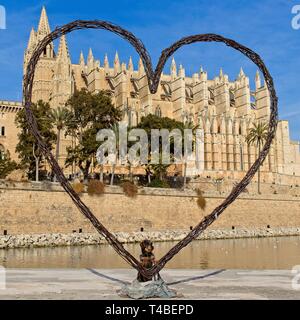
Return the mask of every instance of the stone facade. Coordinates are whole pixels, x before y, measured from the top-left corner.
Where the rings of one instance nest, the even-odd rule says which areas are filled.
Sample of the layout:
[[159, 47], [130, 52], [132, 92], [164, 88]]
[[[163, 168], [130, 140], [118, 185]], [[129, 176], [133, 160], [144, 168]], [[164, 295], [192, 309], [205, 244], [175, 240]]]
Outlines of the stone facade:
[[[145, 232], [173, 230], [182, 230], [189, 231], [191, 226], [194, 227], [217, 206], [223, 202], [228, 193], [219, 195], [220, 194], [204, 192], [207, 203], [206, 210], [201, 210], [197, 204], [197, 193], [192, 190], [181, 191], [175, 190], [145, 188], [140, 190], [136, 199], [126, 197], [120, 187], [107, 187], [104, 196], [91, 196], [86, 193], [82, 194], [82, 199], [100, 221], [112, 232], [139, 232], [143, 227]], [[70, 198], [58, 184], [14, 183], [0, 181], [0, 236], [6, 229], [9, 235], [62, 233], [68, 234], [82, 229], [84, 233], [92, 233], [96, 231], [88, 220], [84, 218]], [[224, 213], [213, 225], [212, 229], [232, 229], [232, 225], [237, 229], [244, 229], [253, 230], [257, 228], [267, 229], [269, 225], [272, 229], [279, 228], [300, 228], [300, 192], [298, 188], [297, 193], [291, 194], [264, 195], [242, 194]], [[266, 211], [266, 202], [268, 207]]]
[[[137, 71], [135, 70], [132, 59], [126, 64], [121, 62], [117, 52], [112, 66], [110, 65], [108, 57], [104, 57], [103, 63], [95, 59], [91, 48], [86, 61], [81, 51], [78, 65], [72, 63], [67, 44], [66, 37], [62, 37], [56, 53], [53, 44], [49, 45], [41, 57], [36, 70], [33, 89], [33, 101], [43, 100], [48, 101], [53, 108], [64, 105], [67, 100], [74, 91], [85, 88], [94, 93], [107, 89], [111, 94], [114, 104], [123, 111], [123, 121], [131, 125], [136, 125], [143, 116], [153, 113], [159, 116], [168, 117], [185, 122], [192, 122], [204, 130], [204, 176], [224, 176], [240, 179], [253, 163], [257, 156], [257, 149], [253, 146], [248, 146], [245, 140], [248, 131], [255, 121], [267, 122], [270, 114], [270, 102], [268, 90], [265, 83], [261, 82], [261, 74], [257, 72], [255, 82], [255, 88], [251, 91], [249, 79], [241, 69], [235, 81], [230, 81], [227, 75], [221, 70], [219, 75], [213, 79], [209, 79], [207, 72], [202, 69], [190, 77], [186, 76], [183, 66], [177, 67], [175, 60], [172, 60], [170, 74], [163, 74], [156, 94], [150, 94], [147, 79], [142, 61], [139, 62]], [[289, 126], [287, 121], [280, 121], [276, 138], [271, 150], [262, 168], [263, 176], [266, 181], [279, 183], [279, 175], [285, 175], [289, 177], [300, 176], [300, 162], [299, 143], [290, 140], [289, 133]], [[17, 132], [13, 124], [13, 114], [20, 108], [20, 104], [2, 102], [0, 117], [0, 125], [7, 126], [6, 135], [0, 138], [0, 147], [11, 151], [14, 158]], [[24, 74], [33, 51], [40, 40], [50, 33], [50, 28], [45, 8], [43, 8], [37, 31], [31, 30], [28, 46], [25, 52], [24, 63]], [[61, 164], [67, 155], [65, 151], [69, 142], [65, 139], [62, 143]], [[193, 164], [189, 164], [189, 175], [203, 174], [192, 169]]]
[[11, 157], [16, 161], [18, 157], [15, 151], [16, 146], [18, 139], [18, 130], [16, 126], [15, 121], [16, 114], [22, 107], [22, 103], [18, 102], [0, 101], [0, 157], [7, 149], [10, 153]]

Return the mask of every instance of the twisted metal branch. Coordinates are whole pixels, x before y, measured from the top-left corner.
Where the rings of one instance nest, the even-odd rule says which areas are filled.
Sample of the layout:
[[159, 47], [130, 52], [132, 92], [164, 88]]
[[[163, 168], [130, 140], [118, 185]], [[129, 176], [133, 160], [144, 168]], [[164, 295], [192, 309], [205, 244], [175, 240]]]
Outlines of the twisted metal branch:
[[[120, 256], [130, 265], [146, 277], [150, 277], [156, 274], [163, 269], [166, 264], [179, 252], [194, 240], [215, 221], [216, 221], [228, 206], [234, 202], [237, 198], [246, 188], [264, 161], [269, 151], [276, 132], [278, 121], [278, 100], [274, 86], [273, 80], [263, 61], [257, 53], [233, 40], [214, 34], [201, 34], [183, 38], [168, 48], [163, 51], [160, 58], [155, 71], [153, 71], [151, 59], [143, 43], [130, 32], [112, 23], [98, 20], [90, 21], [78, 20], [57, 28], [53, 32], [48, 35], [39, 43], [34, 52], [27, 67], [27, 71], [24, 77], [23, 97], [23, 101], [30, 130], [34, 136], [40, 149], [50, 164], [58, 180], [80, 211], [92, 224], [101, 236], [102, 235]], [[36, 120], [31, 110], [33, 81], [36, 67], [40, 57], [44, 50], [51, 42], [60, 37], [73, 31], [82, 29], [101, 29], [109, 31], [123, 38], [133, 46], [143, 62], [151, 93], [155, 94], [158, 88], [162, 71], [168, 59], [180, 48], [187, 45], [198, 42], [220, 42], [240, 52], [254, 62], [263, 74], [270, 94], [271, 108], [271, 112], [269, 124], [269, 130], [265, 145], [258, 158], [238, 185], [234, 188], [230, 194], [221, 205], [214, 209], [212, 213], [206, 217], [181, 241], [176, 245], [162, 258], [158, 262], [153, 268], [146, 270], [137, 259], [128, 252], [112, 233], [109, 232], [106, 228], [83, 202], [67, 180], [52, 153], [48, 148], [43, 139], [38, 129]]]

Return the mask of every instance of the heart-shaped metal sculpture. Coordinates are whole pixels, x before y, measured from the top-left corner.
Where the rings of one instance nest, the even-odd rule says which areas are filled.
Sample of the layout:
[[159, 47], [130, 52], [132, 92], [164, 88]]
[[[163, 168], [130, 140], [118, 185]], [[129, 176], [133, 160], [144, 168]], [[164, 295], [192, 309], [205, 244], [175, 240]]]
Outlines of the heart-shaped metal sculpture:
[[[58, 180], [81, 212], [87, 218], [88, 218], [95, 228], [108, 242], [122, 258], [146, 277], [150, 277], [156, 274], [163, 269], [166, 264], [181, 250], [194, 240], [218, 218], [230, 204], [234, 202], [241, 193], [248, 185], [265, 159], [270, 149], [271, 144], [275, 136], [278, 122], [278, 100], [274, 86], [273, 80], [264, 63], [258, 54], [246, 47], [230, 39], [214, 34], [201, 34], [183, 38], [162, 52], [161, 56], [155, 71], [153, 71], [151, 59], [143, 43], [130, 32], [120, 27], [108, 22], [96, 20], [94, 21], [86, 21], [78, 20], [61, 27], [56, 28], [53, 32], [45, 37], [39, 44], [34, 52], [28, 65], [26, 74], [24, 78], [24, 87], [23, 91], [24, 105], [30, 130], [35, 137], [42, 152], [49, 162]], [[207, 216], [181, 241], [177, 244], [162, 258], [158, 262], [155, 266], [150, 269], [145, 269], [135, 257], [130, 254], [116, 238], [93, 214], [87, 206], [85, 205], [69, 183], [50, 150], [46, 146], [43, 141], [43, 137], [39, 133], [36, 121], [30, 107], [31, 107], [33, 80], [36, 66], [40, 57], [47, 45], [61, 36], [80, 29], [102, 29], [107, 30], [116, 34], [128, 41], [136, 50], [139, 55], [142, 59], [148, 79], [150, 90], [152, 94], [156, 93], [159, 84], [162, 71], [169, 57], [173, 55], [176, 50], [186, 45], [198, 42], [220, 42], [240, 52], [254, 62], [263, 74], [270, 94], [271, 110], [268, 135], [264, 146], [258, 158], [238, 185], [232, 191], [222, 204], [215, 208], [211, 214]]]

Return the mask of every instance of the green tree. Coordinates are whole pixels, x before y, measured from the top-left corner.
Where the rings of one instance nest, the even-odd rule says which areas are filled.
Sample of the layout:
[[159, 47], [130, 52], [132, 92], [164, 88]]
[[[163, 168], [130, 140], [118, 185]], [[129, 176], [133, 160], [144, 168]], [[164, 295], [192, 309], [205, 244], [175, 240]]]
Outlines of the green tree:
[[0, 149], [0, 179], [4, 179], [12, 172], [18, 168], [18, 166], [16, 162], [11, 160], [9, 152], [2, 152]]
[[95, 162], [96, 154], [99, 147], [99, 142], [96, 141], [96, 137], [99, 130], [111, 128], [116, 123], [121, 120], [121, 111], [113, 106], [110, 95], [105, 91], [101, 91], [97, 94], [93, 94], [84, 89], [80, 91], [76, 91], [72, 97], [67, 101], [66, 105], [69, 109], [71, 113], [71, 117], [66, 124], [66, 135], [73, 135], [79, 143], [75, 146], [67, 148], [68, 155], [66, 161], [66, 166], [70, 166], [75, 163], [80, 169], [83, 174], [85, 180], [87, 180], [92, 163]]
[[151, 114], [145, 117], [142, 117], [141, 121], [138, 125], [137, 128], [139, 128], [144, 129], [147, 133], [150, 138], [152, 128], [153, 129], [166, 129], [170, 131], [174, 129], [179, 129], [183, 132], [185, 128], [185, 126], [183, 122], [177, 121], [173, 119], [171, 119], [167, 117], [161, 117]]
[[[255, 145], [258, 149], [258, 154], [260, 154], [261, 150], [261, 149], [267, 138], [268, 132], [268, 128], [269, 128], [267, 123], [257, 122], [259, 123], [253, 123], [253, 127], [251, 128], [250, 129], [246, 138], [246, 141], [248, 145]], [[260, 185], [260, 168], [259, 166], [258, 173], [258, 193], [261, 194]]]
[[167, 175], [167, 171], [170, 166], [170, 164], [164, 164], [163, 165], [161, 155], [160, 158], [160, 163], [156, 164], [149, 165], [154, 173], [155, 177], [159, 178], [160, 181], [163, 181], [165, 176]]
[[[45, 160], [43, 155], [37, 146], [36, 141], [34, 137], [29, 130], [25, 110], [24, 108], [17, 113], [15, 121], [17, 126], [20, 130], [18, 137], [19, 141], [16, 147], [16, 151], [18, 154], [21, 161], [21, 166], [28, 171], [28, 179], [39, 181], [39, 173], [41, 166]], [[53, 129], [53, 124], [49, 117], [50, 111], [51, 113], [50, 105], [40, 100], [37, 104], [32, 104], [31, 109], [36, 120], [38, 129], [42, 137], [44, 142], [49, 150], [53, 150], [53, 145], [56, 140], [56, 135]]]
[[[53, 109], [51, 111], [49, 117], [52, 122], [53, 126], [55, 127], [57, 131], [56, 148], [56, 159], [57, 163], [59, 161], [60, 153], [60, 149], [61, 133], [65, 128], [71, 116], [71, 114], [67, 108], [57, 107], [59, 108]], [[54, 178], [56, 181], [56, 176]]]
[[56, 148], [56, 158], [57, 162], [59, 160], [60, 152], [60, 148], [61, 134], [62, 130], [64, 130], [71, 116], [71, 114], [67, 108], [57, 107], [59, 108], [53, 109], [51, 111], [49, 117], [52, 122], [53, 126], [55, 127], [57, 131]]
[[[170, 132], [175, 129], [179, 129], [181, 131], [182, 137], [184, 137], [184, 132], [185, 127], [184, 123], [171, 119], [167, 117], [160, 117], [152, 114], [142, 118], [137, 128], [144, 129], [148, 135], [149, 149], [149, 155], [151, 151], [150, 143], [151, 141], [151, 130], [156, 129], [166, 129]], [[159, 157], [160, 159], [158, 164], [149, 164], [145, 166], [148, 177], [148, 181], [151, 181], [150, 177], [151, 173], [155, 173], [153, 174], [162, 181], [166, 175], [167, 171], [171, 164], [164, 164], [162, 160], [162, 153], [161, 142], [160, 144], [160, 152]], [[171, 159], [174, 155], [174, 139], [170, 136], [170, 147]], [[182, 147], [184, 147], [184, 138], [182, 140]]]

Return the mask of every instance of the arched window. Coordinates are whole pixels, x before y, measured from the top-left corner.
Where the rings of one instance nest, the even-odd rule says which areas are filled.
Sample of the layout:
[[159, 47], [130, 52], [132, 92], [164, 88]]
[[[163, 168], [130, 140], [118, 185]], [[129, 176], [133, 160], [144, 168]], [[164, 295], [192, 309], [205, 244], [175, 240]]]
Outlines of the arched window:
[[157, 107], [155, 111], [155, 115], [158, 117], [162, 117], [162, 112], [160, 107]]
[[5, 127], [0, 127], [0, 136], [5, 136]]
[[5, 155], [5, 151], [4, 146], [0, 144], [0, 159], [3, 160]]

